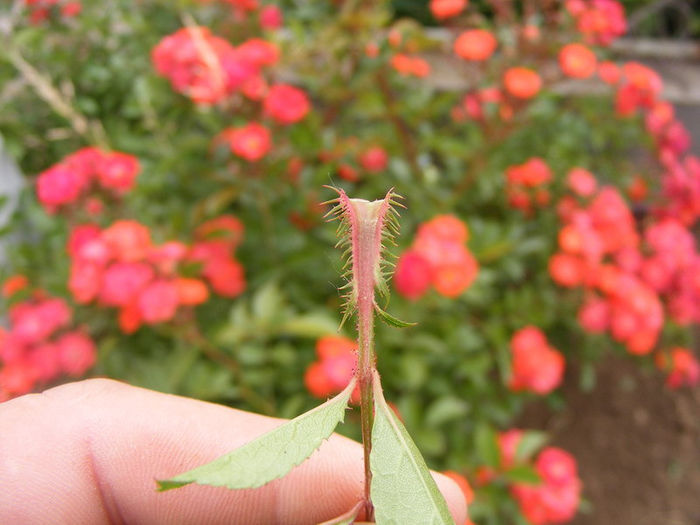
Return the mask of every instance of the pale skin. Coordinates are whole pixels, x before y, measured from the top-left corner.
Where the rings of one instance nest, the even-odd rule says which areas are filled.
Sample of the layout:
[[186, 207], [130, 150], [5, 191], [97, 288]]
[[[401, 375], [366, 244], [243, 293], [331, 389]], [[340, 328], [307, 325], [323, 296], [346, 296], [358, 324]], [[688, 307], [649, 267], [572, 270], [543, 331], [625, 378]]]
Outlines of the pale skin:
[[[164, 493], [157, 493], [155, 479], [165, 479], [210, 461], [280, 424], [280, 420], [186, 398], [163, 394], [104, 379], [93, 379], [60, 386], [38, 394], [28, 395], [0, 404], [0, 523], [46, 524], [246, 524], [313, 524], [339, 515], [353, 507], [363, 495], [363, 451], [361, 445], [335, 434], [308, 460], [285, 477], [258, 489], [233, 491], [227, 489], [192, 485]], [[457, 524], [466, 521], [466, 505], [460, 489], [448, 477], [432, 473]]]

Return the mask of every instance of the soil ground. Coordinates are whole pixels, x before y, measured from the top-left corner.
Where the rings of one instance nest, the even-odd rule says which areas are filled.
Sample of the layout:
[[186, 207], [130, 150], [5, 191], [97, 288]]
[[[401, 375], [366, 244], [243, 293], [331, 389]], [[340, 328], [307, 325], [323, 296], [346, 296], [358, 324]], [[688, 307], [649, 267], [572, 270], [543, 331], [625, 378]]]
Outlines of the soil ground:
[[535, 404], [527, 408], [519, 423], [522, 428], [536, 428], [548, 431], [552, 437], [552, 444], [568, 450], [577, 458], [587, 504], [571, 525], [700, 525], [700, 388], [671, 391], [664, 386], [661, 374], [653, 370], [642, 370], [638, 364], [623, 358], [611, 357], [600, 363], [598, 369], [596, 386], [590, 393], [579, 390], [576, 369], [569, 372], [563, 391], [566, 402], [566, 410], [554, 413], [543, 404]]

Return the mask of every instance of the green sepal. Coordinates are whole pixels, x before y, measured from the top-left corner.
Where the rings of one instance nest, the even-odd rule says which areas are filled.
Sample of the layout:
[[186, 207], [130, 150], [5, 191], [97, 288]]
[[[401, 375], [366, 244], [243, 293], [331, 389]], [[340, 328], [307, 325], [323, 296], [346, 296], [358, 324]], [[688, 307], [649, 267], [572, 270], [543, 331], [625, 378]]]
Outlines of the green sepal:
[[404, 328], [409, 327], [416, 326], [417, 323], [413, 322], [406, 322], [395, 317], [390, 314], [379, 307], [380, 306], [375, 305], [375, 309], [380, 318], [386, 323], [392, 326], [400, 328]]

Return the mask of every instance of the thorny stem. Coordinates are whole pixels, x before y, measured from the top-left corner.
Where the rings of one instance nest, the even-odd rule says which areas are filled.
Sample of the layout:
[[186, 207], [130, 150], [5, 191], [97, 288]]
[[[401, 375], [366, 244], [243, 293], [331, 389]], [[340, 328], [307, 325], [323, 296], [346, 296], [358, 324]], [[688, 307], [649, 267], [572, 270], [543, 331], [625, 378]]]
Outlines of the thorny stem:
[[373, 275], [374, 262], [372, 258], [371, 248], [374, 235], [374, 229], [364, 221], [360, 221], [358, 236], [357, 250], [353, 255], [355, 268], [357, 268], [358, 280], [357, 284], [358, 294], [358, 374], [360, 394], [361, 428], [364, 453], [365, 487], [364, 501], [366, 520], [373, 520], [373, 508], [370, 497], [371, 479], [370, 459], [374, 404], [372, 384], [373, 371], [376, 363], [374, 348], [374, 314], [373, 310], [374, 300], [374, 281], [366, 278]]
[[352, 268], [348, 275], [350, 291], [347, 295], [346, 317], [356, 309], [358, 314], [358, 362], [356, 374], [360, 391], [360, 413], [364, 458], [365, 482], [363, 502], [366, 520], [373, 521], [374, 509], [371, 500], [371, 481], [372, 477], [370, 461], [374, 407], [373, 377], [376, 373], [376, 359], [374, 345], [374, 311], [377, 307], [375, 300], [375, 286], [381, 290], [385, 287], [381, 256], [384, 242], [393, 240], [391, 236], [396, 227], [396, 220], [392, 206], [397, 196], [390, 191], [384, 199], [371, 202], [360, 199], [349, 199], [342, 190], [337, 190], [339, 194], [338, 205], [329, 213], [340, 219], [339, 232], [342, 236], [338, 246], [345, 246], [350, 256], [347, 262]]

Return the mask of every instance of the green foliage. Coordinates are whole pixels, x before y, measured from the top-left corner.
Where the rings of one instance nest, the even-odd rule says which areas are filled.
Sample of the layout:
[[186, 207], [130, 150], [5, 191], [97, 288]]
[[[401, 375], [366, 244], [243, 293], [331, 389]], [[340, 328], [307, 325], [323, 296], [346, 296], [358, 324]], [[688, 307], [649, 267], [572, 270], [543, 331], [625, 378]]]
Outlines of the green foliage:
[[501, 464], [501, 456], [497, 440], [497, 436], [493, 428], [486, 424], [478, 424], [475, 434], [475, 447], [483, 463], [491, 467], [496, 468]]
[[536, 485], [541, 483], [541, 478], [531, 466], [527, 465], [519, 465], [506, 471], [504, 475], [507, 480], [514, 483], [520, 483], [528, 485]]
[[523, 434], [516, 447], [515, 456], [516, 463], [523, 463], [532, 459], [533, 457], [542, 447], [548, 440], [546, 433], [534, 431], [529, 431]]

